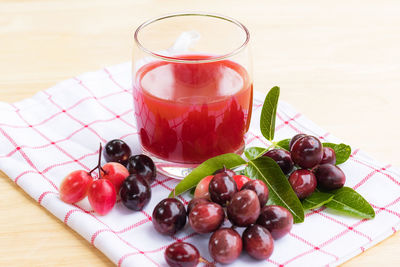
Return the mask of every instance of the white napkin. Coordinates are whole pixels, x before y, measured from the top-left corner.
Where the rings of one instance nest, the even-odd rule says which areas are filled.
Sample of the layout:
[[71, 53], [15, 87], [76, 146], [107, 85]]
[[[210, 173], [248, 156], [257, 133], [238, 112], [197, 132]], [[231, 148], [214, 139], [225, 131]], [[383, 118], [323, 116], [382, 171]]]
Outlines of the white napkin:
[[[167, 196], [172, 188], [177, 184], [176, 180], [160, 176], [152, 186], [152, 197], [150, 202], [142, 212], [134, 212], [127, 209], [119, 201], [108, 215], [100, 216], [92, 211], [86, 199], [75, 205], [66, 204], [59, 199], [58, 188], [62, 180], [69, 172], [79, 169], [89, 169], [96, 165], [99, 142], [104, 143], [108, 140], [119, 138], [125, 140], [136, 154], [141, 153], [134, 121], [132, 96], [130, 91], [131, 75], [130, 63], [125, 63], [94, 72], [86, 73], [72, 79], [64, 81], [28, 99], [12, 104], [0, 103], [0, 168], [34, 199], [99, 249], [119, 266], [166, 266], [163, 255], [165, 247], [177, 240], [183, 240], [194, 244], [205, 259], [212, 261], [207, 250], [209, 235], [195, 235], [188, 224], [183, 231], [172, 237], [160, 235], [154, 229], [151, 222], [152, 210], [159, 201]], [[352, 157], [341, 166], [347, 177], [346, 185], [354, 188], [368, 200], [376, 211], [376, 218], [372, 220], [363, 220], [334, 214], [323, 209], [318, 209], [307, 213], [304, 223], [295, 225], [289, 235], [275, 242], [275, 249], [269, 261], [256, 261], [243, 252], [241, 257], [229, 266], [241, 266], [248, 264], [255, 266], [306, 266], [337, 265], [360, 253], [399, 230], [400, 214], [400, 172], [389, 165], [374, 160], [361, 151], [353, 147]], [[276, 140], [290, 137], [299, 132], [310, 133], [328, 142], [340, 142], [340, 140], [323, 130], [285, 103], [280, 103], [276, 124]], [[261, 136], [258, 124], [264, 95], [255, 92], [252, 123], [247, 138], [247, 146], [263, 146], [265, 142]], [[185, 194], [185, 202], [190, 198]]]

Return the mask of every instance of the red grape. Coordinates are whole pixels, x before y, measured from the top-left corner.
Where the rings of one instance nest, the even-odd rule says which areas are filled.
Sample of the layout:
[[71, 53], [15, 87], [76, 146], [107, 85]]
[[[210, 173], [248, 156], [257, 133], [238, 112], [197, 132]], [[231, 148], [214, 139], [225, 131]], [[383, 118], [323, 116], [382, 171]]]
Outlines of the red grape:
[[253, 190], [257, 195], [260, 203], [260, 207], [262, 207], [267, 203], [269, 195], [269, 191], [268, 188], [264, 182], [260, 180], [251, 180], [245, 184], [242, 188], [242, 190], [249, 189], [249, 190]]
[[238, 190], [241, 190], [242, 186], [248, 182], [249, 181], [250, 181], [252, 180], [248, 177], [244, 175], [234, 175], [232, 178], [234, 179], [237, 185]]
[[205, 198], [193, 198], [188, 204], [186, 209], [188, 217], [190, 213], [190, 212], [193, 208], [199, 204], [208, 203], [210, 203], [210, 200]]
[[106, 143], [105, 148], [103, 152], [104, 157], [107, 162], [117, 162], [123, 164], [125, 167], [131, 154], [131, 151], [128, 145], [123, 141], [118, 139], [114, 139]]
[[336, 156], [335, 152], [332, 148], [328, 147], [323, 147], [323, 157], [320, 163], [318, 164], [324, 164], [328, 163], [334, 165], [336, 164]]
[[213, 233], [209, 241], [209, 252], [212, 258], [217, 262], [225, 264], [231, 263], [239, 257], [241, 253], [243, 244], [242, 245], [242, 240], [239, 234], [234, 230], [230, 228], [222, 228]]
[[264, 206], [261, 210], [260, 215], [256, 223], [266, 228], [271, 234], [274, 239], [278, 239], [289, 233], [292, 227], [293, 223], [293, 215], [285, 208], [280, 206], [274, 205]]
[[295, 171], [291, 174], [289, 178], [289, 182], [294, 191], [299, 199], [301, 200], [309, 196], [314, 192], [317, 185], [317, 181], [315, 175], [309, 170], [304, 169], [300, 169]]
[[225, 214], [223, 208], [219, 205], [215, 203], [204, 203], [196, 205], [191, 211], [189, 215], [189, 222], [193, 230], [198, 233], [209, 233], [214, 231], [220, 227], [224, 220]]
[[211, 180], [211, 179], [215, 176], [211, 175], [203, 178], [197, 185], [195, 189], [194, 196], [194, 198], [203, 198], [210, 199], [209, 190], [209, 184]]
[[267, 151], [263, 156], [269, 157], [271, 158], [278, 164], [282, 171], [285, 175], [289, 174], [292, 170], [294, 166], [294, 164], [291, 158], [291, 153], [283, 149], [274, 149]]
[[344, 172], [338, 167], [334, 165], [330, 164], [323, 164], [316, 166], [313, 171], [315, 175], [317, 180], [318, 188], [324, 191], [328, 191], [338, 189], [344, 186], [346, 179]]
[[166, 198], [158, 203], [155, 207], [152, 214], [152, 222], [154, 227], [159, 233], [169, 235], [173, 235], [184, 227], [186, 223], [186, 211], [184, 205], [178, 199], [174, 198]]
[[117, 193], [118, 192], [119, 192], [121, 186], [124, 180], [129, 176], [129, 172], [122, 164], [115, 162], [109, 162], [102, 166], [102, 168], [104, 171], [102, 174], [102, 178], [109, 180], [114, 184]]
[[72, 204], [81, 200], [87, 195], [88, 188], [89, 188], [93, 180], [92, 176], [87, 172], [83, 170], [78, 170], [72, 172], [65, 177], [60, 186], [60, 197], [62, 201]]
[[300, 134], [296, 134], [298, 135], [293, 136], [289, 143], [289, 150], [291, 150], [294, 143], [299, 139], [307, 135], [302, 133]]
[[242, 235], [243, 242], [243, 246], [247, 253], [254, 258], [261, 260], [268, 259], [271, 255], [274, 249], [274, 241], [269, 231], [265, 228], [259, 225], [252, 225], [245, 229]]
[[88, 198], [92, 208], [100, 215], [105, 215], [114, 207], [116, 200], [116, 191], [114, 186], [112, 182], [106, 179], [99, 179], [94, 181], [89, 188], [88, 193]]
[[234, 194], [232, 198], [227, 207], [227, 214], [229, 219], [234, 225], [242, 227], [255, 223], [260, 213], [260, 203], [257, 194], [251, 190], [245, 189]]
[[196, 247], [188, 243], [184, 242], [175, 242], [166, 248], [164, 256], [165, 256], [165, 259], [169, 266], [174, 267], [194, 267], [198, 264], [200, 256], [199, 252]]
[[152, 159], [146, 155], [140, 154], [141, 155], [137, 155], [131, 156], [128, 160], [127, 167], [128, 171], [132, 174], [137, 174], [135, 175], [140, 176], [143, 178], [151, 185], [151, 183], [155, 180], [156, 176], [156, 167]]
[[147, 181], [142, 177], [135, 174], [131, 174], [124, 180], [122, 184], [119, 192], [123, 205], [129, 209], [133, 210], [138, 211], [142, 210], [147, 204], [150, 200], [151, 196], [151, 188]]
[[298, 164], [300, 167], [305, 169], [312, 168], [318, 164], [319, 164], [322, 159], [323, 155], [323, 151], [321, 142], [317, 138], [313, 136], [305, 136], [300, 138], [292, 145], [291, 150], [291, 157], [294, 163]]
[[233, 194], [237, 192], [237, 187], [236, 183], [233, 178], [226, 174], [227, 173], [222, 172], [215, 175], [211, 180], [209, 184], [209, 189], [210, 197], [212, 201], [221, 205], [224, 206], [229, 202], [233, 195]]

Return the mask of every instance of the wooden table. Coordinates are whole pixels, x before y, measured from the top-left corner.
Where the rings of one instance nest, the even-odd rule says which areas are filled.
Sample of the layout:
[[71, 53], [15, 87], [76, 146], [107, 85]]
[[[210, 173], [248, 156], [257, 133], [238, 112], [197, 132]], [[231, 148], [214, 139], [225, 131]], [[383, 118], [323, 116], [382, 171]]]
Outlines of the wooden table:
[[[255, 90], [265, 91], [275, 85], [280, 85], [282, 92], [281, 99], [288, 102], [325, 129], [356, 147], [360, 148], [381, 160], [400, 166], [399, 118], [400, 82], [400, 2], [384, 0], [346, 1], [259, 1], [255, 0], [239, 1], [161, 1], [130, 0], [72, 1], [4, 1], [0, 2], [0, 101], [14, 102], [27, 97], [60, 81], [87, 71], [130, 60], [134, 29], [144, 20], [165, 13], [188, 10], [212, 11], [235, 17], [248, 26], [252, 35], [251, 43], [253, 47]], [[113, 265], [103, 254], [40, 206], [2, 173], [0, 183], [0, 266], [109, 266]], [[343, 266], [375, 266], [383, 263], [387, 266], [400, 266], [400, 234], [395, 235], [348, 262]]]

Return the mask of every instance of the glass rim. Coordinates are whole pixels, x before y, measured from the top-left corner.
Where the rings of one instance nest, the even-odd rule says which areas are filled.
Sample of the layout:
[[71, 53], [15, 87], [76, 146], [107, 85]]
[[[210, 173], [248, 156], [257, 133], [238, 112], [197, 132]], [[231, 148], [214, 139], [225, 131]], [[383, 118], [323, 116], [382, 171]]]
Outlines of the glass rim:
[[[148, 20], [144, 22], [135, 30], [134, 37], [135, 42], [140, 49], [146, 53], [161, 60], [165, 61], [181, 63], [202, 63], [215, 62], [227, 59], [237, 54], [243, 50], [248, 44], [250, 39], [250, 34], [246, 26], [237, 20], [230, 17], [214, 13], [202, 12], [180, 12], [176, 13], [172, 13], [159, 16]], [[155, 22], [165, 19], [176, 17], [182, 17], [185, 16], [199, 16], [210, 17], [224, 20], [234, 24], [243, 30], [246, 36], [245, 40], [241, 45], [230, 52], [225, 54], [205, 59], [181, 59], [176, 57], [170, 56], [165, 56], [147, 49], [139, 40], [138, 35], [141, 30], [147, 26]]]

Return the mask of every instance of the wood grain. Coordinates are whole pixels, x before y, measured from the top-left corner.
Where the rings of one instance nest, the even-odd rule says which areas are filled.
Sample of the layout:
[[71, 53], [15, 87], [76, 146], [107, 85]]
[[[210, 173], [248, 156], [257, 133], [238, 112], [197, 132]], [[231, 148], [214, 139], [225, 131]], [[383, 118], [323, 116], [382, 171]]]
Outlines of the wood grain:
[[[28, 97], [61, 81], [81, 73], [130, 60], [134, 29], [146, 19], [166, 13], [190, 10], [216, 12], [235, 17], [247, 25], [251, 33], [251, 44], [253, 49], [255, 90], [265, 91], [278, 84], [282, 91], [281, 99], [293, 105], [301, 112], [331, 133], [360, 148], [382, 161], [400, 166], [399, 118], [400, 82], [400, 2], [395, 0], [335, 1], [318, 1], [314, 0], [296, 1], [217, 1], [207, 0], [199, 1], [107, 0], [93, 1], [6, 1], [0, 2], [0, 101], [13, 102]], [[103, 254], [40, 206], [2, 173], [0, 183], [0, 266], [109, 266], [113, 265]], [[346, 267], [387, 265], [400, 266], [400, 234], [395, 235], [344, 264]]]

